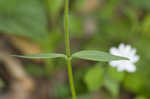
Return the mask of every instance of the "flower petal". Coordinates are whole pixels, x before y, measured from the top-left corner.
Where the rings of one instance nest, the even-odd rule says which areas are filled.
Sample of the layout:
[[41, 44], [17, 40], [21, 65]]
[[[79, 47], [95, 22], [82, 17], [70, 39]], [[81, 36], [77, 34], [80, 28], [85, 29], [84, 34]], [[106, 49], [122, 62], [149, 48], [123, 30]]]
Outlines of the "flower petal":
[[118, 53], [119, 53], [117, 48], [113, 47], [110, 49], [110, 53], [113, 55], [118, 55]]
[[135, 72], [136, 70], [136, 66], [133, 64], [135, 63], [139, 60], [139, 56], [137, 55], [136, 54], [136, 49], [131, 47], [131, 45], [127, 44], [129, 45], [126, 45], [122, 43], [121, 43], [118, 48], [112, 47], [110, 50], [110, 52], [112, 55], [116, 55], [129, 58], [129, 60], [112, 61], [108, 63], [113, 67], [116, 67], [119, 72], [121, 71], [125, 71], [124, 70], [128, 72]]
[[122, 66], [118, 66], [117, 68], [118, 72], [121, 72], [125, 70], [125, 68], [122, 64]]
[[135, 72], [136, 70], [136, 66], [133, 64], [128, 64], [126, 68], [127, 71], [130, 72]]

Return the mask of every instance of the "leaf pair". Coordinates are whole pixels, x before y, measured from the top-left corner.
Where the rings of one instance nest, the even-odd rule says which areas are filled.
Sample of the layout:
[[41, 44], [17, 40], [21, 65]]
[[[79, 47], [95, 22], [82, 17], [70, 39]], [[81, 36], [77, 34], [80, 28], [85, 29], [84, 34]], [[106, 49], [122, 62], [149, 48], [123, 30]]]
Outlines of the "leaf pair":
[[[104, 52], [93, 50], [83, 50], [85, 51], [80, 51], [73, 54], [72, 55], [71, 57], [74, 58], [89, 60], [96, 61], [103, 61], [108, 62], [106, 61], [120, 60], [124, 60], [128, 59], [123, 57], [117, 56], [115, 56]], [[37, 59], [42, 58], [40, 59], [49, 58], [65, 58], [66, 60], [67, 56], [65, 54], [51, 53], [47, 53], [43, 54], [35, 54], [26, 56], [14, 55], [13, 56], [24, 58], [35, 59]]]

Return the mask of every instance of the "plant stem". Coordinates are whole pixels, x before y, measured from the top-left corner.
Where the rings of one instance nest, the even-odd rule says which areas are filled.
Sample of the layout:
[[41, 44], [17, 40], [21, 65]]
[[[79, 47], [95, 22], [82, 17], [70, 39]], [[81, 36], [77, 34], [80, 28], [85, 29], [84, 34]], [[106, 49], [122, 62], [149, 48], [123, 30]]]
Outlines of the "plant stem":
[[67, 61], [67, 63], [68, 67], [67, 65], [68, 69], [68, 75], [70, 84], [70, 88], [72, 93], [72, 99], [76, 99], [76, 91], [75, 90], [73, 77], [72, 72], [71, 59], [72, 58], [68, 58]]
[[76, 99], [76, 93], [74, 85], [73, 75], [72, 70], [71, 61], [70, 50], [70, 46], [69, 31], [69, 0], [65, 0], [65, 40], [66, 50], [67, 60], [68, 74], [69, 79], [70, 87], [72, 94], [72, 99]]
[[66, 49], [66, 53], [69, 58], [70, 56], [70, 46], [69, 33], [69, 0], [65, 0], [65, 39]]

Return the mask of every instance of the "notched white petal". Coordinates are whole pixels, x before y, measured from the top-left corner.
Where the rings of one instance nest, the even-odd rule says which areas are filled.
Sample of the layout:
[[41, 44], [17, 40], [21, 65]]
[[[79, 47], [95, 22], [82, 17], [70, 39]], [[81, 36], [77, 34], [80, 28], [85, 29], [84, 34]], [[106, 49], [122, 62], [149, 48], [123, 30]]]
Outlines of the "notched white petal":
[[136, 70], [136, 66], [133, 64], [128, 64], [128, 68], [125, 69], [129, 72], [135, 72]]
[[113, 47], [110, 49], [110, 53], [113, 55], [116, 55], [129, 58], [129, 60], [112, 61], [108, 63], [113, 67], [116, 67], [118, 71], [121, 71], [134, 72], [136, 71], [136, 66], [134, 64], [139, 60], [139, 56], [137, 55], [136, 54], [136, 49], [131, 47], [131, 45], [127, 44], [129, 45], [122, 44], [124, 43], [121, 43], [118, 48]]
[[117, 48], [113, 47], [110, 49], [110, 53], [114, 55], [117, 55], [118, 53], [118, 52]]
[[125, 49], [125, 46], [122, 42], [119, 46], [119, 50], [121, 50], [121, 51]]

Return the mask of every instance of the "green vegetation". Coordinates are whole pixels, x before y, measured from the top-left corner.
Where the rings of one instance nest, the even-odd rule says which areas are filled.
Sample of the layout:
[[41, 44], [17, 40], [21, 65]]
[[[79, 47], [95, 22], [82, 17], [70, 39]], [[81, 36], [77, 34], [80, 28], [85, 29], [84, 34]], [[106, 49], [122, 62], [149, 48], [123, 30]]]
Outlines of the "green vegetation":
[[[43, 53], [50, 53], [48, 54], [44, 54], [29, 56], [20, 56], [18, 57], [31, 58], [55, 58], [60, 57], [68, 60], [68, 69], [70, 69], [69, 77], [72, 79], [72, 67], [73, 69], [73, 73], [77, 98], [82, 99], [87, 99], [93, 95], [95, 91], [102, 94], [100, 99], [113, 99], [110, 97], [122, 99], [122, 95], [125, 90], [129, 94], [126, 94], [133, 97], [130, 99], [149, 99], [150, 97], [149, 90], [150, 92], [150, 68], [149, 63], [150, 55], [149, 50], [150, 52], [150, 0], [110, 0], [106, 1], [100, 0], [70, 0], [70, 10], [69, 14], [66, 10], [65, 16], [66, 36], [64, 36], [64, 8], [65, 8], [63, 0], [44, 0], [46, 1], [38, 0], [0, 0], [0, 28], [1, 34], [9, 36], [16, 36], [19, 38], [23, 38], [27, 40], [31, 40], [34, 44], [40, 46]], [[140, 57], [140, 61], [136, 64], [137, 68], [137, 71], [133, 73], [121, 72], [117, 72], [116, 68], [112, 68], [106, 63], [100, 61], [108, 61], [122, 59], [122, 58], [110, 55], [99, 51], [102, 50], [106, 52], [113, 46], [117, 46], [122, 42], [126, 44], [130, 44], [137, 49], [137, 52]], [[63, 60], [59, 59], [53, 60], [55, 59], [45, 59], [41, 62], [45, 64], [45, 70], [43, 66], [41, 70], [33, 64], [28, 63], [23, 65], [28, 66], [27, 71], [35, 76], [39, 75], [49, 77], [47, 78], [51, 79], [51, 74], [57, 70], [57, 69], [66, 68], [66, 64]], [[59, 95], [55, 97], [61, 99], [66, 99], [72, 96], [68, 93], [69, 88], [64, 84], [60, 84], [59, 87], [62, 90], [58, 90]], [[64, 54], [56, 54], [56, 52], [61, 53], [65, 53], [64, 42], [64, 37], [66, 37], [66, 45], [67, 51], [66, 55]], [[73, 95], [75, 99], [75, 94], [73, 86], [73, 81], [71, 81]], [[93, 62], [89, 60], [99, 61], [97, 63]], [[71, 59], [73, 59], [72, 63], [73, 63], [71, 68]], [[87, 52], [91, 49], [95, 51]], [[70, 17], [68, 21], [68, 14]], [[70, 38], [71, 42], [69, 40], [69, 34]], [[87, 50], [82, 52], [81, 50]], [[80, 59], [86, 59], [84, 60], [78, 60]]]

